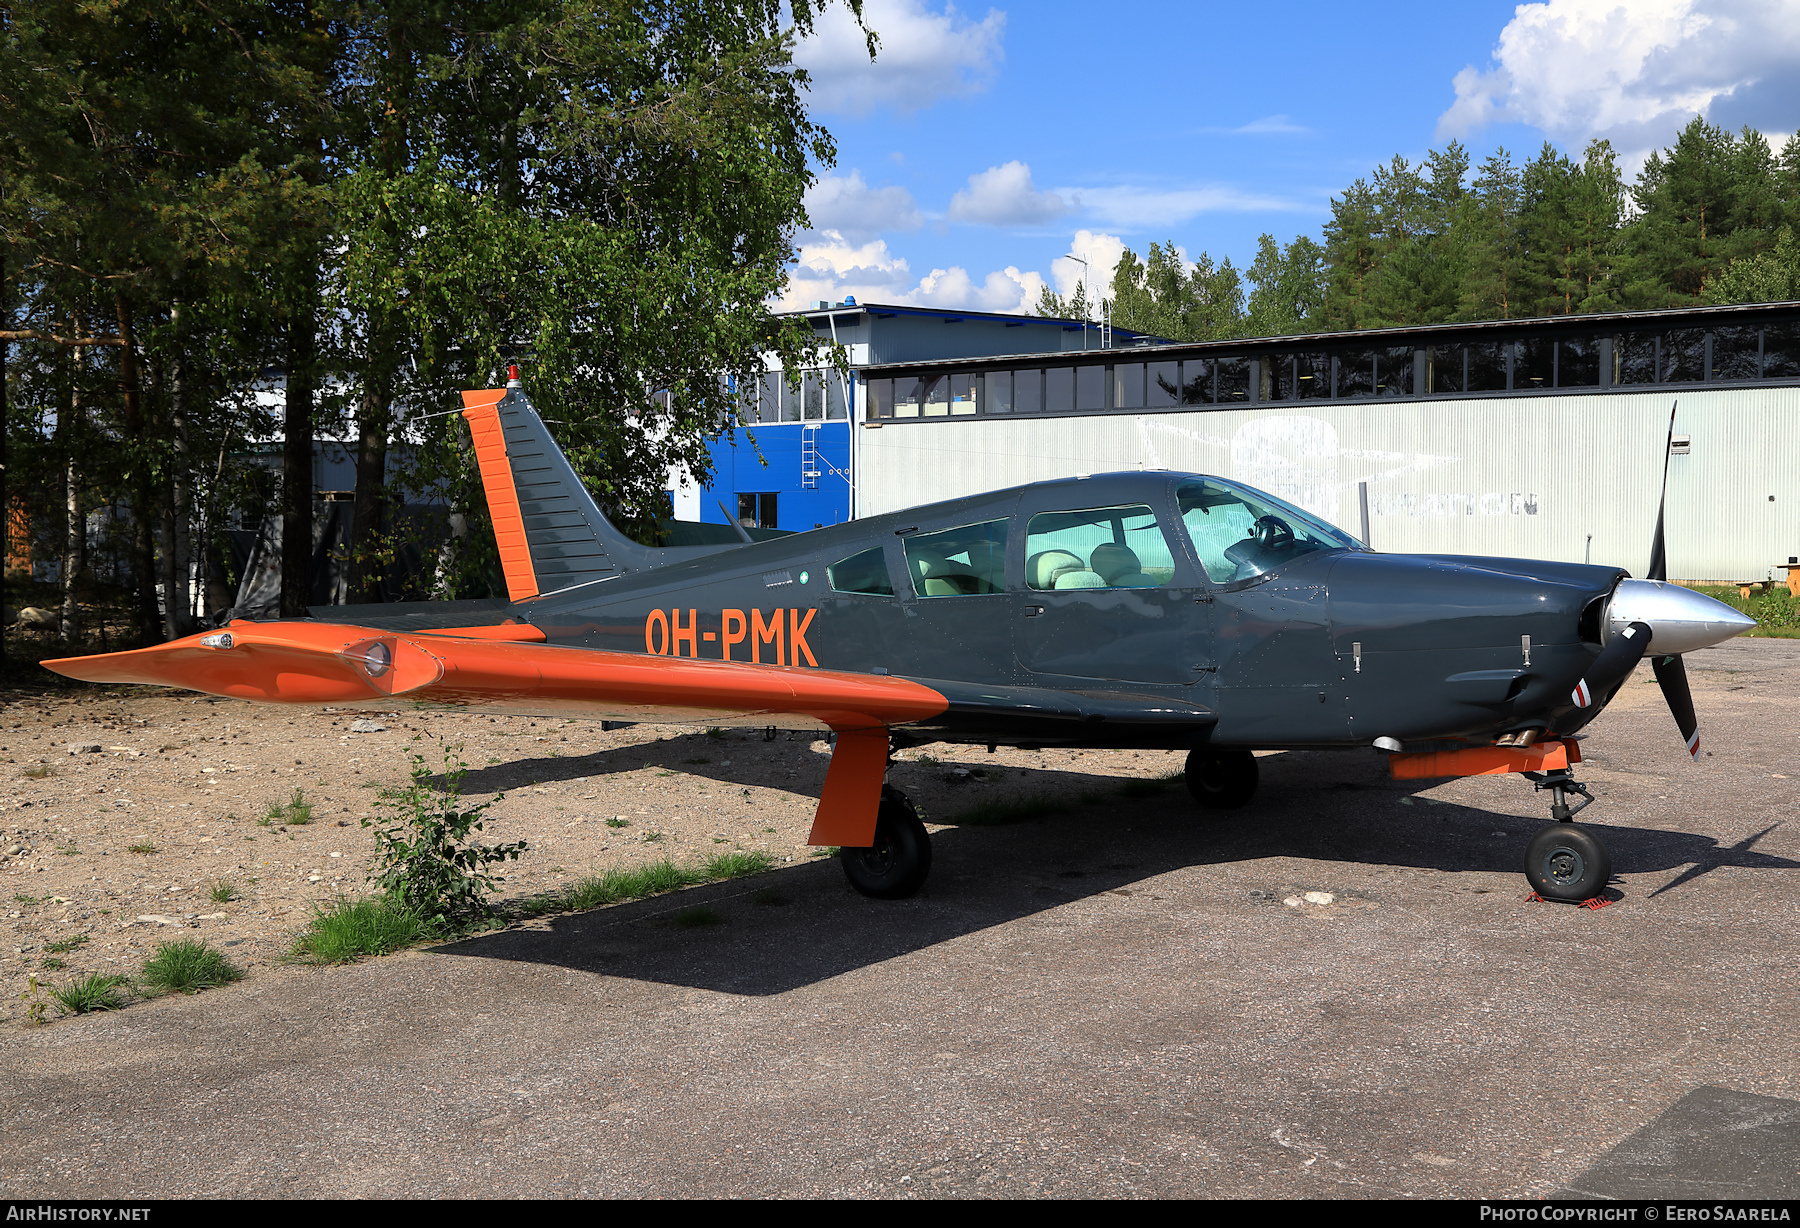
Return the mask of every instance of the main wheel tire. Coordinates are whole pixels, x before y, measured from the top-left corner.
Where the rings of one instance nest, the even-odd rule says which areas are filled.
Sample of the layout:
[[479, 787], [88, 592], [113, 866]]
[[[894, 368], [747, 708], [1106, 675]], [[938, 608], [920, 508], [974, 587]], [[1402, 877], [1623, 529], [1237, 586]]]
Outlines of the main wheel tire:
[[1556, 822], [1541, 830], [1528, 844], [1524, 872], [1534, 891], [1546, 899], [1568, 902], [1580, 902], [1597, 896], [1611, 879], [1610, 855], [1604, 845], [1587, 829], [1570, 823]]
[[885, 786], [877, 817], [874, 845], [868, 848], [842, 848], [840, 860], [847, 878], [859, 893], [874, 899], [898, 899], [910, 897], [923, 885], [930, 871], [932, 854], [929, 835], [910, 801], [901, 792]]
[[1186, 761], [1185, 782], [1194, 799], [1203, 809], [1226, 810], [1240, 808], [1252, 799], [1258, 786], [1259, 770], [1254, 755], [1248, 750], [1217, 749], [1202, 747], [1191, 751]]

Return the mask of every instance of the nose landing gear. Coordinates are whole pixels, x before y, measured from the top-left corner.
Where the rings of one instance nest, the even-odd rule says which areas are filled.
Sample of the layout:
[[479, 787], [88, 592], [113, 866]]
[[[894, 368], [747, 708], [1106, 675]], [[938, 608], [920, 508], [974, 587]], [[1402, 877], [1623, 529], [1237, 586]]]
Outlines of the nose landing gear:
[[[1594, 801], [1592, 794], [1565, 769], [1543, 773], [1523, 772], [1537, 790], [1553, 791], [1552, 825], [1539, 832], [1528, 845], [1524, 871], [1535, 892], [1543, 899], [1582, 904], [1596, 899], [1611, 879], [1611, 860], [1605, 846], [1590, 830], [1575, 824], [1572, 817]], [[1570, 806], [1570, 794], [1579, 795], [1580, 799]]]

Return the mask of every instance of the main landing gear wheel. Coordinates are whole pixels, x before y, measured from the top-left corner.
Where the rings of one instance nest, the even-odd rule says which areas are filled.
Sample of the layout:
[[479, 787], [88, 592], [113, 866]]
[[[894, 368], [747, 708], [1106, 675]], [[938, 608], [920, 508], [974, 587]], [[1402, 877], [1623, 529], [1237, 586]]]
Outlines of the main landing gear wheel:
[[867, 848], [843, 848], [840, 853], [841, 864], [852, 886], [864, 896], [879, 899], [898, 899], [910, 897], [918, 891], [929, 874], [932, 858], [930, 839], [912, 804], [902, 792], [884, 785], [877, 821], [874, 846]]
[[1525, 873], [1534, 890], [1545, 899], [1567, 902], [1581, 902], [1598, 896], [1611, 878], [1610, 856], [1602, 843], [1588, 829], [1566, 822], [1555, 822], [1538, 833], [1529, 843], [1526, 854]]
[[1191, 751], [1186, 761], [1185, 782], [1195, 801], [1203, 808], [1211, 810], [1239, 809], [1252, 798], [1258, 786], [1259, 772], [1254, 755], [1249, 750], [1232, 750], [1201, 747]]

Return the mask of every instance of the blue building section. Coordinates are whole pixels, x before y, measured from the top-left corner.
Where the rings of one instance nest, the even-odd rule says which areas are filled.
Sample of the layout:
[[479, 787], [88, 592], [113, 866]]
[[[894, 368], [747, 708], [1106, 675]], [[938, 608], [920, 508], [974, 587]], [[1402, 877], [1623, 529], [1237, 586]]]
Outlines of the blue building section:
[[[677, 485], [671, 492], [676, 519], [798, 531], [840, 523], [857, 517], [854, 433], [865, 416], [855, 370], [871, 364], [1080, 351], [1111, 346], [1160, 343], [1164, 340], [1090, 321], [861, 303], [848, 299], [801, 313], [819, 341], [843, 345], [853, 372], [848, 378], [833, 369], [803, 371], [791, 383], [783, 371], [772, 369], [738, 391], [740, 421], [734, 432], [710, 445], [714, 476], [707, 488]], [[942, 408], [948, 415], [975, 411], [951, 395]]]

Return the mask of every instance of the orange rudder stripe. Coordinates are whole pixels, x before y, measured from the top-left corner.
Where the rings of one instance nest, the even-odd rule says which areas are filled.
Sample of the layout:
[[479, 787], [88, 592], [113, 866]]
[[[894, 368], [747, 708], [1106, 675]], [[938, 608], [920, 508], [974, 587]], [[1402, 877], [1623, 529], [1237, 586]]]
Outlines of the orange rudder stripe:
[[515, 602], [538, 596], [539, 588], [531, 561], [529, 546], [497, 407], [506, 394], [504, 389], [463, 392], [464, 416], [469, 423], [510, 599]]

